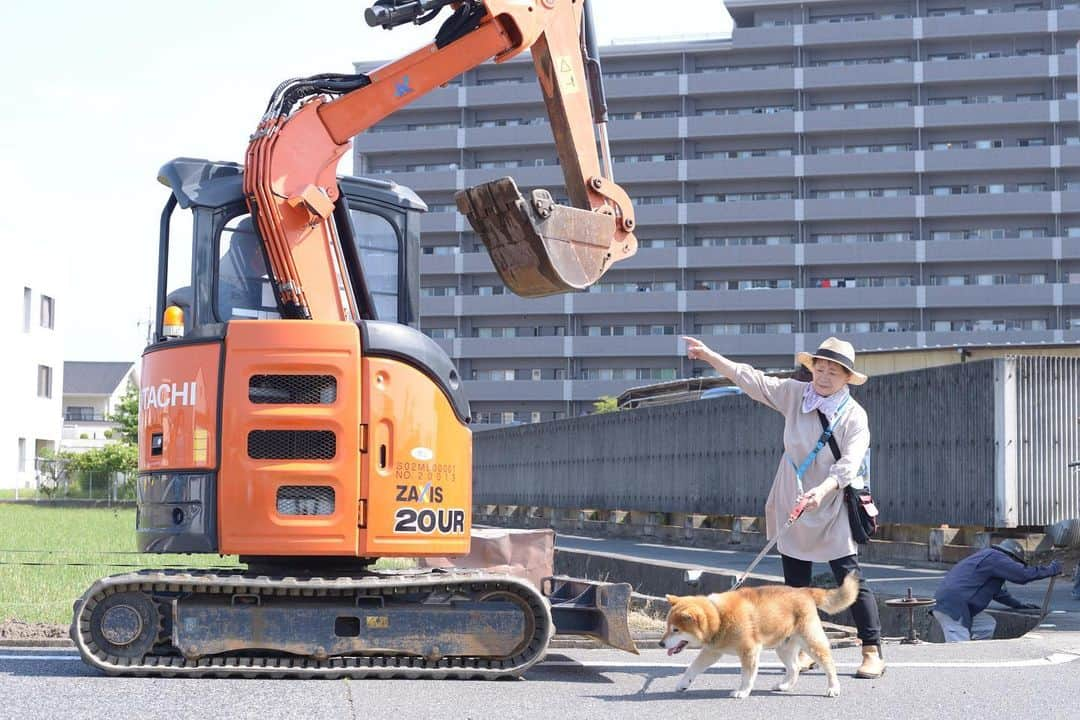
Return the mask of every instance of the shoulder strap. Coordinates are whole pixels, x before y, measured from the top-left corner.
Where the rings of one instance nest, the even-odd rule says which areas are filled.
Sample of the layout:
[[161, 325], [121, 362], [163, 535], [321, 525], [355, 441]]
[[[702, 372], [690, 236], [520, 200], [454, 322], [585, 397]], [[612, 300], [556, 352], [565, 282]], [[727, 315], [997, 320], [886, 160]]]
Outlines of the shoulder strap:
[[[834, 456], [834, 460], [838, 461], [841, 457], [841, 453], [834, 435], [830, 433], [828, 440], [830, 448]], [[824, 431], [829, 429], [830, 425], [825, 415], [819, 410], [816, 411]]]

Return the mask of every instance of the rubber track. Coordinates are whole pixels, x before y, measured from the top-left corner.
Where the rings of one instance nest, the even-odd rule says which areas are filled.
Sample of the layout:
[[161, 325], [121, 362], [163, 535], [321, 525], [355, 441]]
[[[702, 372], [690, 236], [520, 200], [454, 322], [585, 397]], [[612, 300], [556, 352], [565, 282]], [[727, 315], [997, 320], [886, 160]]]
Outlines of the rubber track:
[[[85, 662], [109, 675], [156, 677], [326, 678], [491, 679], [517, 677], [543, 658], [554, 629], [548, 603], [531, 584], [512, 576], [464, 572], [348, 578], [311, 578], [221, 575], [199, 571], [146, 570], [107, 577], [96, 581], [75, 604], [70, 635]], [[301, 597], [324, 596], [331, 592], [358, 591], [365, 595], [394, 594], [412, 590], [446, 591], [455, 587], [484, 592], [498, 590], [519, 595], [532, 610], [535, 633], [528, 646], [517, 655], [505, 660], [480, 657], [448, 657], [437, 660], [397, 655], [368, 655], [320, 659], [300, 657], [245, 655], [211, 656], [191, 661], [178, 654], [144, 656], [140, 661], [108, 655], [90, 637], [89, 620], [94, 607], [111, 593], [142, 590], [158, 601], [161, 593], [185, 592], [266, 594]]]

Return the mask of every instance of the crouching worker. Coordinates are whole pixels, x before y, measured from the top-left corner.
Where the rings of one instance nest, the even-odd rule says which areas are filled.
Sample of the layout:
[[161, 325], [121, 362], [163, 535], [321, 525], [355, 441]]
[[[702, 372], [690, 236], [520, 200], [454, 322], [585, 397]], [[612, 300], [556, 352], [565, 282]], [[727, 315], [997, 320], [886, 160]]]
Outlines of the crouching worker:
[[1008, 539], [990, 548], [978, 551], [955, 565], [944, 577], [935, 595], [936, 605], [932, 613], [943, 630], [945, 642], [992, 639], [997, 622], [986, 610], [992, 600], [1013, 609], [1037, 609], [1041, 606], [1021, 602], [1012, 596], [1003, 585], [1006, 581], [1022, 584], [1057, 575], [1061, 572], [1061, 563], [1057, 559], [1045, 566], [1028, 567], [1025, 549], [1015, 539]]

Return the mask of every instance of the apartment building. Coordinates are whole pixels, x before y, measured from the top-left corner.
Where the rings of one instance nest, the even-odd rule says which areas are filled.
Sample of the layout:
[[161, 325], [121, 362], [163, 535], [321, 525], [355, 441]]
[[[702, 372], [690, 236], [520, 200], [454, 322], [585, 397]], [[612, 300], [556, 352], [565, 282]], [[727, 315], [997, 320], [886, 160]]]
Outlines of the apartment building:
[[509, 295], [452, 198], [456, 190], [510, 174], [522, 188], [544, 187], [563, 197], [562, 178], [530, 59], [483, 65], [399, 112], [356, 140], [355, 173], [393, 179], [416, 190], [430, 206], [423, 222], [421, 325], [452, 355], [464, 377], [478, 426], [554, 419], [586, 412], [600, 395], [617, 395], [629, 387], [704, 372], [678, 354], [678, 334], [698, 335], [720, 352], [765, 368], [791, 368], [795, 351], [814, 348], [828, 334], [849, 338], [858, 349], [1060, 345], [1080, 341], [1080, 126], [1077, 109], [1077, 42], [1080, 37], [1080, 3], [1057, 0], [910, 0], [848, 1], [727, 0], [736, 27], [730, 40], [604, 46], [602, 50], [615, 178], [635, 200], [640, 251], [608, 272], [589, 292], [531, 300]]

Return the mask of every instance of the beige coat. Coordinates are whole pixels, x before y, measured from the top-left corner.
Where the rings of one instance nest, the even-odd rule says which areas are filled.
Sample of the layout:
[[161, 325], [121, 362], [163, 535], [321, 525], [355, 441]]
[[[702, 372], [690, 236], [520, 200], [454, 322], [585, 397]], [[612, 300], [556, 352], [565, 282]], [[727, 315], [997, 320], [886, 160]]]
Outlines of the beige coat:
[[[813, 449], [823, 431], [816, 412], [802, 413], [802, 400], [807, 383], [770, 377], [746, 364], [738, 364], [735, 382], [747, 395], [782, 414], [785, 419], [783, 442], [785, 455], [781, 458], [765, 508], [767, 537], [771, 540], [783, 526], [800, 493], [794, 468], [788, 458], [800, 466]], [[826, 495], [817, 509], [807, 512], [780, 538], [777, 547], [782, 554], [802, 560], [824, 562], [858, 553], [852, 537], [842, 491], [833, 491]], [[821, 450], [803, 477], [803, 493], [831, 477], [835, 478], [841, 490], [854, 480], [871, 441], [867, 413], [852, 397], [835, 426], [834, 435], [841, 453], [840, 461], [836, 461], [828, 444]]]

